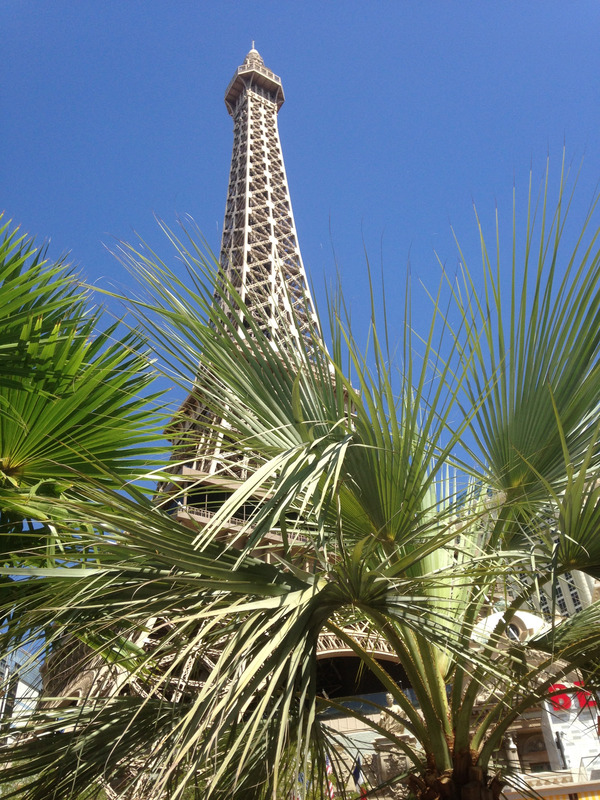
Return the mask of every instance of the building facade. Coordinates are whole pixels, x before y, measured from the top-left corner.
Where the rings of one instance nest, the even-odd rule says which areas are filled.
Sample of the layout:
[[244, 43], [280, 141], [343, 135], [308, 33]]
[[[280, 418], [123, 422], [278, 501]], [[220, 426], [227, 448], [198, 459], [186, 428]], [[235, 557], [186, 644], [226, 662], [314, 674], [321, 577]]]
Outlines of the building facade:
[[9, 657], [0, 661], [0, 735], [4, 741], [10, 743], [14, 734], [18, 731], [20, 717], [24, 716], [34, 708], [40, 691], [41, 683], [39, 664], [26, 649], [20, 647]]

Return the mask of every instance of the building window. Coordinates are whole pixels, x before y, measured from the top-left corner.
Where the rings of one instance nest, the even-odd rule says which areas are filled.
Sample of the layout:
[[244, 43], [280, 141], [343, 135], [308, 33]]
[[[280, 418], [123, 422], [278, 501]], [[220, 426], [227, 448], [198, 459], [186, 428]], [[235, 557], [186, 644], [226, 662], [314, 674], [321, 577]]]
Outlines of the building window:
[[581, 611], [583, 607], [580, 600], [579, 593], [576, 586], [572, 573], [570, 571], [565, 573], [564, 577], [565, 577], [573, 605], [575, 612]]
[[561, 587], [559, 583], [557, 583], [556, 588], [556, 600], [560, 613], [564, 616], [568, 615], [568, 610], [565, 598]]

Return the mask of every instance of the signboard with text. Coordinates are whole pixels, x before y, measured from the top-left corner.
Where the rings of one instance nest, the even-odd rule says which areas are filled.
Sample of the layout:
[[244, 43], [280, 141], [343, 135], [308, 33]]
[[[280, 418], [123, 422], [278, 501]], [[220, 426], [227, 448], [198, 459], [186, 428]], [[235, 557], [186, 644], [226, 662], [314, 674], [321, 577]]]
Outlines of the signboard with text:
[[552, 770], [570, 769], [577, 772], [593, 763], [595, 768], [600, 768], [600, 744], [598, 736], [598, 716], [597, 701], [593, 694], [584, 688], [583, 682], [577, 681], [571, 684], [557, 683], [549, 688], [549, 697], [543, 702], [542, 719], [542, 730]]

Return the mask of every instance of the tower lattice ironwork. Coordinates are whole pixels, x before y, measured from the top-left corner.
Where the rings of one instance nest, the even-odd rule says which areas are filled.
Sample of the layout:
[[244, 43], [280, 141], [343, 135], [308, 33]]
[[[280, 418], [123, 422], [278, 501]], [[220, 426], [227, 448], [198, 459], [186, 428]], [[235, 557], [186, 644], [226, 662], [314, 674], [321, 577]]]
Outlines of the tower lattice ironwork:
[[[262, 58], [254, 46], [237, 69], [225, 92], [225, 104], [234, 122], [232, 155], [219, 262], [221, 275], [237, 292], [244, 302], [247, 312], [274, 342], [300, 340], [304, 335], [309, 339], [319, 328], [298, 243], [277, 123], [278, 113], [285, 100], [281, 79], [265, 66]], [[212, 484], [217, 486], [245, 478], [248, 456], [240, 453], [227, 436], [225, 422], [216, 419], [210, 424], [196, 425], [194, 421], [215, 415], [203, 406], [202, 399], [192, 393], [184, 405], [183, 413], [170, 431], [180, 459], [180, 471], [192, 481], [185, 490], [184, 506], [196, 516], [203, 516], [201, 506], [208, 512], [206, 486]], [[246, 320], [240, 317], [240, 328], [245, 327]], [[180, 457], [187, 451], [189, 461]]]
[[234, 121], [234, 140], [220, 256], [221, 269], [242, 297], [250, 314], [273, 333], [279, 325], [285, 325], [301, 334], [317, 324], [299, 248], [277, 124], [277, 115], [285, 99], [280, 78], [264, 66], [263, 60], [253, 46], [226, 89], [225, 104]]

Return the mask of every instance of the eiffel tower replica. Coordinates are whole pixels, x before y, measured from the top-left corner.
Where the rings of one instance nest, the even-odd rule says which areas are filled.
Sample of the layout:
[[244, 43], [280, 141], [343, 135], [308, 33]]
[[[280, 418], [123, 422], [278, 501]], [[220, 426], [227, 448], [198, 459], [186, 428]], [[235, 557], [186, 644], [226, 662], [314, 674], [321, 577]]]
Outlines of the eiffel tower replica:
[[[292, 341], [319, 335], [319, 328], [299, 247], [277, 124], [278, 113], [285, 100], [281, 79], [266, 67], [254, 44], [242, 64], [238, 67], [225, 92], [225, 105], [234, 122], [233, 146], [219, 263], [222, 282], [235, 291], [244, 302], [248, 315], [274, 343], [280, 334]], [[249, 455], [242, 452], [226, 435], [227, 425], [202, 401], [202, 392], [192, 391], [167, 431], [178, 466], [171, 471], [179, 474], [179, 517], [191, 519], [196, 524], [205, 524], [226, 496], [247, 477]], [[239, 331], [247, 335], [248, 319], [239, 319]], [[233, 533], [243, 520], [230, 520]]]

